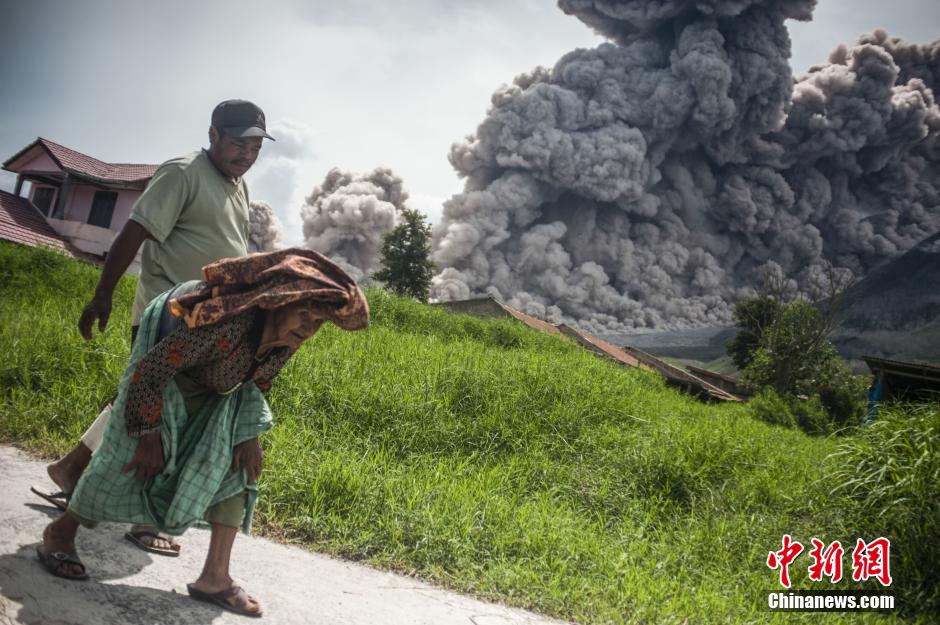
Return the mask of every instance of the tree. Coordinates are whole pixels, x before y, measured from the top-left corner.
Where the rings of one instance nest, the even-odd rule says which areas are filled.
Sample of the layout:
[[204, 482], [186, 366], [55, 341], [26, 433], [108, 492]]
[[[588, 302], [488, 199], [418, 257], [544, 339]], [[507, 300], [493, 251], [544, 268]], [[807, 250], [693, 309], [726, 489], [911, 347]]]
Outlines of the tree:
[[430, 226], [425, 223], [425, 216], [415, 209], [403, 208], [400, 213], [402, 221], [389, 232], [384, 235], [381, 256], [382, 269], [372, 276], [385, 284], [386, 288], [397, 294], [413, 297], [423, 302], [427, 302], [434, 266], [430, 259]]
[[734, 321], [739, 330], [737, 334], [726, 344], [726, 352], [739, 370], [743, 370], [750, 364], [753, 353], [759, 346], [765, 330], [771, 326], [779, 315], [782, 305], [777, 299], [766, 294], [739, 301], [734, 308]]
[[797, 301], [783, 306], [777, 319], [764, 332], [759, 343], [742, 375], [743, 384], [754, 390], [771, 389], [781, 397], [792, 398], [799, 396], [818, 398], [832, 423], [837, 426], [847, 425], [862, 412], [865, 402], [864, 381], [853, 376], [849, 368], [841, 359], [830, 341], [826, 315], [815, 306], [803, 301]]
[[[726, 346], [726, 351], [738, 369], [743, 370], [749, 365], [755, 352], [762, 343], [765, 334], [782, 316], [785, 308], [798, 303], [800, 310], [791, 310], [787, 322], [791, 326], [788, 330], [778, 329], [777, 342], [787, 340], [779, 334], [785, 334], [802, 342], [800, 347], [815, 349], [827, 342], [840, 320], [839, 313], [845, 295], [854, 282], [852, 274], [846, 270], [840, 270], [827, 262], [816, 272], [811, 304], [806, 295], [795, 296], [792, 291], [795, 281], [786, 278], [778, 266], [768, 269], [761, 278], [761, 289], [757, 296], [739, 301], [736, 305], [733, 315], [735, 323], [739, 330], [737, 334]], [[798, 322], [804, 324], [800, 330], [792, 326]]]
[[[786, 304], [783, 298], [784, 289], [772, 288], [761, 295], [739, 302], [735, 309], [735, 319], [741, 330], [726, 349], [739, 368], [743, 363], [742, 382], [753, 390], [771, 389], [779, 396], [792, 398], [798, 396], [817, 397], [834, 423], [840, 426], [849, 423], [864, 401], [861, 386], [841, 359], [829, 339], [839, 322], [839, 311], [846, 292], [852, 283], [851, 276], [828, 265], [821, 274], [817, 291], [819, 299], [813, 303], [802, 297]], [[778, 280], [770, 280], [777, 285], [782, 283]]]

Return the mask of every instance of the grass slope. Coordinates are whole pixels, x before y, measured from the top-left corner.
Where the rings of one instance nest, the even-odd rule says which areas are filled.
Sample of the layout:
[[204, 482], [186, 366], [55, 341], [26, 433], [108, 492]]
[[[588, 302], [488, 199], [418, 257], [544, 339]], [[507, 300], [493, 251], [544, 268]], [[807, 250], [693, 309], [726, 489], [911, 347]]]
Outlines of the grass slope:
[[[277, 424], [264, 442], [267, 456], [257, 520], [261, 529], [323, 551], [413, 573], [449, 587], [585, 623], [790, 623], [801, 615], [766, 611], [767, 592], [780, 589], [765, 560], [787, 532], [808, 545], [812, 536], [854, 544], [855, 533], [841, 521], [850, 499], [833, 497], [825, 465], [837, 442], [755, 422], [742, 405], [704, 405], [670, 389], [653, 373], [618, 367], [568, 343], [509, 321], [479, 321], [369, 290], [373, 321], [368, 332], [348, 333], [326, 326], [283, 370], [270, 397]], [[74, 324], [97, 279], [97, 270], [54, 254], [0, 243], [0, 439], [46, 453], [67, 450], [112, 393], [127, 358], [132, 278], [121, 281], [107, 333], [86, 344]], [[898, 616], [808, 614], [813, 622], [894, 622]], [[795, 587], [810, 587], [803, 561], [791, 568]]]

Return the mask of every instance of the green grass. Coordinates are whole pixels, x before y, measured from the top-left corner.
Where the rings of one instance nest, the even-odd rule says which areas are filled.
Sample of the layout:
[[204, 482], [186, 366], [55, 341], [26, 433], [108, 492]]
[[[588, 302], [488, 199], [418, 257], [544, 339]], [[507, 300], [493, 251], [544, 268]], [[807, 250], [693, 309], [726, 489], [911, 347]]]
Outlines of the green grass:
[[[833, 495], [829, 471], [840, 441], [765, 424], [752, 418], [746, 405], [705, 405], [666, 387], [656, 374], [621, 367], [591, 355], [567, 341], [535, 332], [512, 320], [481, 321], [368, 290], [373, 320], [368, 331], [350, 334], [327, 326], [282, 371], [269, 398], [277, 425], [264, 441], [266, 456], [257, 520], [260, 530], [326, 552], [417, 575], [447, 587], [585, 623], [682, 623], [897, 622], [899, 616], [773, 613], [764, 609], [767, 593], [777, 589], [775, 573], [765, 566], [767, 555], [787, 532], [808, 546], [811, 536], [853, 544], [857, 532], [844, 512], [859, 508], [851, 494]], [[3, 244], [0, 248], [0, 406], [0, 439], [49, 455], [69, 448], [114, 390], [128, 353], [128, 318], [134, 280], [122, 280], [108, 332], [88, 343], [81, 340], [74, 324], [97, 279], [97, 270], [57, 255]], [[797, 587], [807, 587], [805, 564], [791, 569]]]

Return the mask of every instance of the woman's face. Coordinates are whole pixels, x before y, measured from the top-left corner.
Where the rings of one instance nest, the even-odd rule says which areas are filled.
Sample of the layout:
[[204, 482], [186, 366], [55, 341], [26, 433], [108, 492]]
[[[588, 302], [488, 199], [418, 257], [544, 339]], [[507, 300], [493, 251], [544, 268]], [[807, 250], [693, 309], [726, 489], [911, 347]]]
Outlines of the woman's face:
[[276, 323], [280, 336], [291, 349], [296, 351], [304, 341], [315, 333], [320, 324], [313, 317], [308, 307], [303, 304], [294, 304], [280, 308], [275, 311], [278, 316]]

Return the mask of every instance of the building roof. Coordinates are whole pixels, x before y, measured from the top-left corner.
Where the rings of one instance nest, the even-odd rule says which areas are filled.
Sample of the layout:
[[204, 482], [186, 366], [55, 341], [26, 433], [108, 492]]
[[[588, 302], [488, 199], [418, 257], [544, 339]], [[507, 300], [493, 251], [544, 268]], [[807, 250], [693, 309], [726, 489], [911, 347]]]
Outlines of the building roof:
[[686, 369], [692, 374], [698, 376], [707, 376], [724, 381], [729, 384], [737, 385], [741, 382], [737, 378], [694, 365], [686, 365]]
[[558, 328], [552, 324], [529, 315], [507, 305], [490, 295], [462, 300], [457, 300], [433, 303], [432, 305], [446, 308], [452, 312], [460, 314], [465, 314], [480, 318], [498, 318], [510, 316], [537, 330], [553, 334], [560, 335]]
[[626, 346], [620, 348], [586, 332], [563, 324], [555, 325], [523, 313], [503, 303], [491, 296], [484, 296], [470, 299], [436, 303], [454, 312], [480, 317], [512, 316], [537, 330], [574, 339], [578, 344], [599, 356], [611, 359], [623, 365], [656, 371], [665, 377], [670, 382], [705, 397], [721, 401], [740, 401], [741, 398], [710, 383], [690, 373], [684, 371], [638, 349]]
[[629, 366], [650, 369], [650, 367], [618, 347], [584, 331], [561, 323], [558, 327], [561, 332], [573, 338], [580, 344], [590, 350], [601, 355], [606, 356], [622, 364]]
[[25, 198], [0, 190], [0, 239], [32, 247], [43, 246], [59, 250], [73, 255], [71, 247], [64, 239], [57, 234], [33, 205]]
[[138, 164], [108, 163], [40, 137], [3, 163], [3, 168], [15, 172], [14, 163], [37, 146], [44, 150], [63, 171], [84, 178], [103, 183], [122, 184], [134, 184], [143, 185], [152, 177], [159, 165], [149, 164]]
[[907, 378], [916, 379], [934, 382], [940, 382], [940, 365], [936, 365], [919, 362], [905, 362], [880, 358], [869, 356], [864, 356], [863, 359], [869, 367], [873, 373], [884, 372]]
[[676, 367], [644, 351], [634, 347], [623, 345], [622, 350], [665, 377], [669, 382], [689, 389], [709, 398], [721, 401], [741, 401], [741, 398], [710, 383], [697, 376]]
[[560, 333], [557, 327], [550, 323], [531, 316], [498, 301], [496, 302], [513, 317], [534, 329], [552, 334], [560, 335]]

